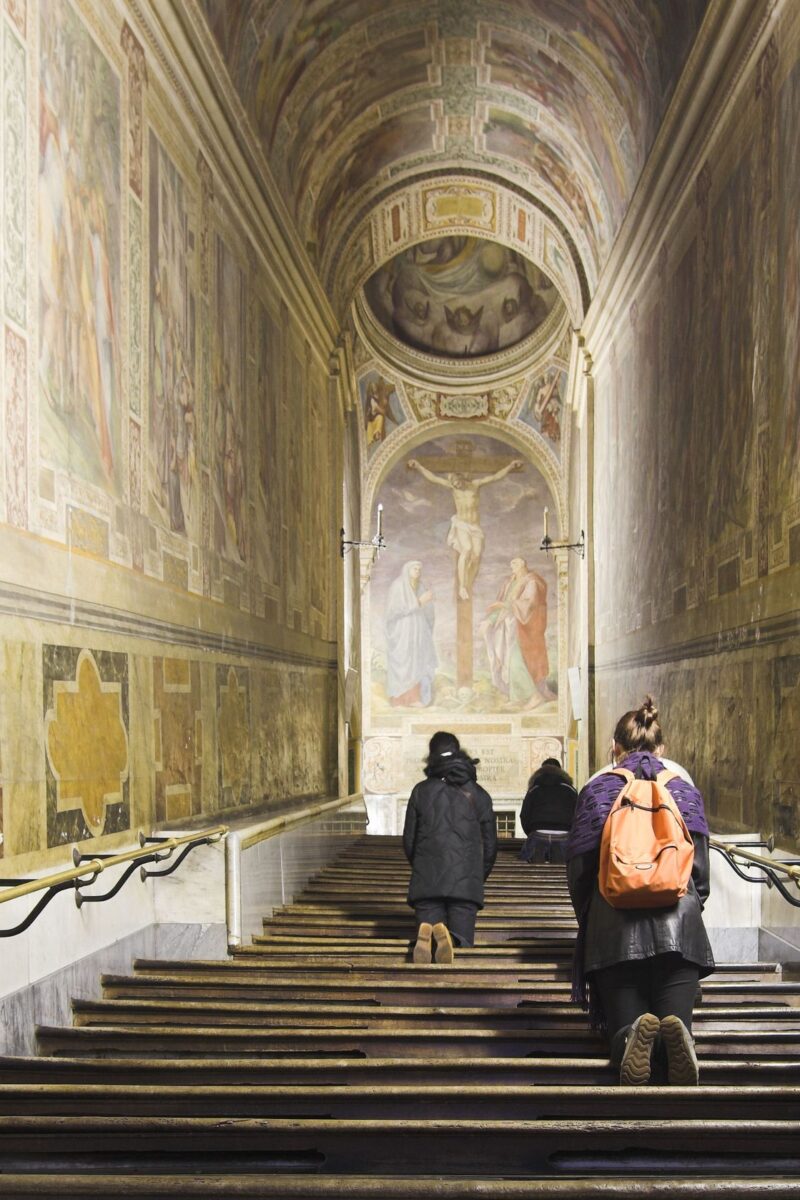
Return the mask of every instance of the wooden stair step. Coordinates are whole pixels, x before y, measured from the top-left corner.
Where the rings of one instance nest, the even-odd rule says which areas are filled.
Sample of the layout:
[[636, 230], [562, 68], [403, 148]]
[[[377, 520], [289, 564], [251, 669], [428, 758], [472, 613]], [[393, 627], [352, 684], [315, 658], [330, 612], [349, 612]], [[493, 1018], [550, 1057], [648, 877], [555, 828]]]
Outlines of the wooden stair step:
[[[250, 999], [207, 1001], [183, 999], [179, 1002], [155, 998], [137, 999], [74, 1000], [72, 1006], [74, 1023], [81, 1026], [119, 1022], [185, 1024], [190, 1018], [204, 1023], [250, 1026], [255, 1018], [264, 1026], [292, 1025], [324, 1027], [345, 1018], [364, 1027], [414, 1028], [421, 1025], [458, 1029], [472, 1027], [496, 1028], [555, 1024], [562, 1028], [586, 1022], [585, 1014], [574, 1004], [535, 1004], [525, 1001], [516, 1006], [459, 1006], [447, 1007], [379, 1005], [369, 1007], [337, 1003], [310, 1012], [307, 1004], [275, 1000], [271, 1003]], [[793, 1019], [800, 1029], [800, 1015], [792, 1007], [702, 1005], [695, 1010], [695, 1024], [723, 1023], [728, 1027], [736, 1023], [755, 1022], [760, 1028], [783, 1027]]]
[[590, 1168], [596, 1174], [688, 1175], [726, 1173], [743, 1166], [761, 1178], [800, 1173], [800, 1121], [787, 1120], [577, 1119], [514, 1121], [472, 1120], [356, 1120], [271, 1118], [155, 1117], [78, 1116], [6, 1117], [0, 1126], [0, 1170], [17, 1172], [50, 1163], [64, 1169], [124, 1169], [152, 1170], [165, 1163], [182, 1163], [185, 1171], [200, 1172], [219, 1164], [222, 1154], [244, 1168], [260, 1170], [283, 1163], [296, 1170], [325, 1169], [326, 1173], [400, 1172], [411, 1175], [429, 1172], [432, 1161], [440, 1174], [492, 1171], [500, 1161], [505, 1175], [545, 1176]]
[[[570, 1082], [605, 1084], [616, 1082], [618, 1074], [601, 1048], [599, 1057], [438, 1057], [434, 1054], [419, 1058], [345, 1058], [305, 1056], [245, 1058], [170, 1057], [166, 1055], [152, 1058], [130, 1057], [0, 1057], [0, 1082], [39, 1081], [55, 1082], [166, 1083], [218, 1084], [228, 1080], [240, 1086], [302, 1083], [313, 1087], [339, 1083], [363, 1084], [384, 1082], [388, 1078], [396, 1082], [430, 1083], [439, 1085], [461, 1083], [563, 1085]], [[702, 1068], [704, 1081], [714, 1084], [800, 1085], [800, 1058], [793, 1056], [758, 1059], [704, 1059]]]
[[[289, 1028], [257, 1029], [212, 1025], [189, 1028], [166, 1025], [135, 1025], [120, 1021], [113, 1024], [69, 1027], [37, 1027], [38, 1043], [52, 1054], [60, 1051], [96, 1053], [168, 1052], [179, 1055], [197, 1051], [205, 1055], [301, 1053], [383, 1057], [424, 1055], [434, 1051], [439, 1055], [508, 1055], [513, 1057], [597, 1053], [603, 1040], [588, 1028], [561, 1029], [528, 1027], [515, 1030], [491, 1029], [393, 1029], [365, 1028], [344, 1019], [340, 1025], [322, 1029], [307, 1027], [293, 1030]], [[712, 1057], [759, 1058], [796, 1053], [800, 1044], [800, 1030], [747, 1030], [736, 1027], [727, 1030], [699, 1029], [695, 1031], [699, 1058]]]
[[713, 1181], [669, 1178], [663, 1180], [633, 1175], [620, 1179], [555, 1178], [539, 1179], [512, 1179], [482, 1175], [479, 1179], [460, 1178], [350, 1175], [330, 1178], [320, 1175], [287, 1175], [279, 1172], [224, 1174], [215, 1169], [201, 1175], [147, 1174], [10, 1174], [0, 1175], [0, 1196], [54, 1196], [64, 1200], [108, 1200], [109, 1196], [165, 1198], [174, 1196], [223, 1200], [229, 1197], [256, 1197], [265, 1200], [444, 1200], [568, 1200], [624, 1200], [643, 1195], [650, 1200], [707, 1200], [710, 1195], [727, 1200], [792, 1200], [800, 1196], [800, 1184], [784, 1178], [771, 1179], [715, 1177]]
[[431, 1119], [520, 1121], [591, 1118], [601, 1111], [605, 1120], [634, 1117], [640, 1120], [707, 1118], [711, 1112], [717, 1120], [797, 1120], [800, 1116], [800, 1087], [741, 1086], [652, 1087], [459, 1084], [434, 1084], [300, 1085], [274, 1084], [270, 1086], [177, 1084], [47, 1083], [0, 1084], [0, 1117], [11, 1116], [245, 1116], [312, 1119], [403, 1120], [412, 1112], [416, 1121]]

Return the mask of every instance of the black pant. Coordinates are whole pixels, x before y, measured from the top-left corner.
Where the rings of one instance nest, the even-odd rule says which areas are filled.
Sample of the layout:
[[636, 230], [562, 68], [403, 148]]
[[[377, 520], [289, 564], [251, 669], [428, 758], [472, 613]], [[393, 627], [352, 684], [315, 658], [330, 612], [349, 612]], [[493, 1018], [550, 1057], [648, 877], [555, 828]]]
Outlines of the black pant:
[[567, 832], [547, 832], [535, 830], [529, 835], [525, 848], [527, 861], [535, 864], [540, 863], [562, 864], [566, 861], [564, 849], [567, 837]]
[[461, 946], [471, 947], [474, 943], [474, 932], [478, 905], [473, 902], [452, 899], [445, 897], [416, 900], [414, 906], [418, 925], [426, 922], [432, 925], [442, 923], [446, 925], [455, 943]]
[[624, 1050], [626, 1033], [636, 1017], [649, 1012], [660, 1018], [670, 1015], [678, 1016], [691, 1033], [693, 1008], [699, 979], [699, 966], [685, 961], [679, 953], [668, 953], [649, 958], [618, 963], [593, 973], [593, 981], [598, 990], [607, 1022], [611, 1059], [618, 1065]]

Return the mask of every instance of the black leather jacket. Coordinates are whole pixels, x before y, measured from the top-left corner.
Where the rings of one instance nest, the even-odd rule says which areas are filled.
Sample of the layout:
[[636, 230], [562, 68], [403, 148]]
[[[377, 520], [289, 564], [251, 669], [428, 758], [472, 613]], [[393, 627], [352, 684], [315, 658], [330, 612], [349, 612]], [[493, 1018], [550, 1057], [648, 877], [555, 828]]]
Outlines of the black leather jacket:
[[708, 838], [704, 835], [692, 833], [695, 850], [691, 881], [686, 895], [676, 905], [659, 909], [615, 909], [600, 895], [598, 883], [599, 847], [571, 859], [567, 865], [568, 886], [575, 911], [585, 930], [583, 969], [586, 974], [622, 962], [652, 957], [659, 954], [677, 952], [687, 961], [699, 965], [701, 978], [714, 970], [714, 960], [702, 917], [702, 909], [709, 893], [710, 871]]

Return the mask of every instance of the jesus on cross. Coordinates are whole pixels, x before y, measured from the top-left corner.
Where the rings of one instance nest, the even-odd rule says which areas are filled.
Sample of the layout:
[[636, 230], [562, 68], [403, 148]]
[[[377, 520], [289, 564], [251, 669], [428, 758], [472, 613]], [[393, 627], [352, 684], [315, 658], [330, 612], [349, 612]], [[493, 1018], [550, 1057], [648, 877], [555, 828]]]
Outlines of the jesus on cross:
[[478, 570], [483, 550], [485, 535], [480, 525], [479, 508], [479, 490], [488, 484], [502, 479], [512, 471], [523, 470], [523, 461], [515, 459], [492, 474], [484, 477], [473, 479], [461, 472], [451, 472], [443, 476], [435, 474], [416, 459], [410, 459], [407, 465], [409, 469], [418, 471], [431, 482], [451, 490], [455, 507], [447, 538], [447, 545], [457, 552], [457, 582], [459, 600], [466, 601], [470, 599], [472, 585]]

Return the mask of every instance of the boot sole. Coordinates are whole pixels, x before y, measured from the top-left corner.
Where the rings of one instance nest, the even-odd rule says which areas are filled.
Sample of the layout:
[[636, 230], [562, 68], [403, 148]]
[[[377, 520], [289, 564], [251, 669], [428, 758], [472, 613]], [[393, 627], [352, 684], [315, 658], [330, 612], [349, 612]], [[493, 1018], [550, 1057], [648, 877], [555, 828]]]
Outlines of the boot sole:
[[696, 1086], [699, 1081], [699, 1068], [691, 1049], [686, 1040], [688, 1032], [679, 1020], [667, 1017], [661, 1021], [661, 1035], [667, 1053], [668, 1069], [668, 1081], [671, 1085], [682, 1086]]
[[431, 963], [432, 959], [432, 927], [428, 926], [429, 932], [421, 937], [418, 936], [413, 949], [412, 957], [412, 961], [419, 965], [427, 965]]
[[652, 1014], [644, 1014], [640, 1021], [625, 1051], [620, 1068], [620, 1084], [626, 1086], [639, 1086], [648, 1082], [651, 1074], [651, 1063], [653, 1047], [660, 1030], [660, 1020]]
[[434, 940], [436, 944], [434, 959], [436, 963], [445, 965], [452, 964], [454, 960], [454, 950], [450, 936], [447, 931], [444, 936], [441, 935], [437, 936], [434, 931]]

